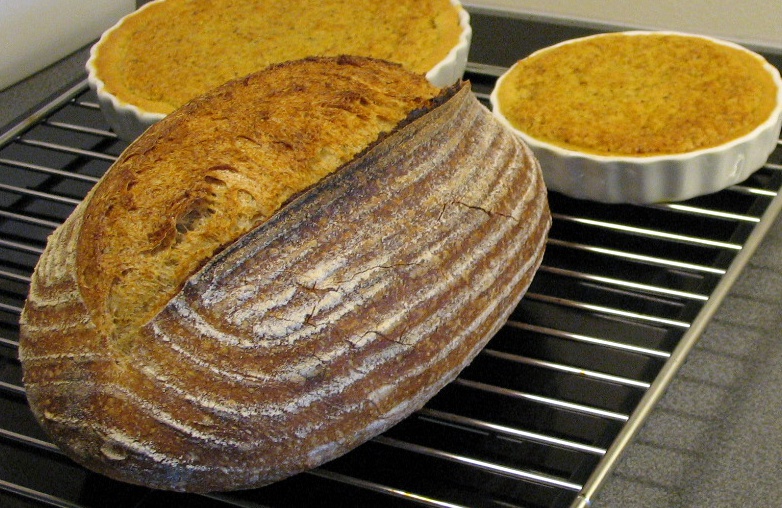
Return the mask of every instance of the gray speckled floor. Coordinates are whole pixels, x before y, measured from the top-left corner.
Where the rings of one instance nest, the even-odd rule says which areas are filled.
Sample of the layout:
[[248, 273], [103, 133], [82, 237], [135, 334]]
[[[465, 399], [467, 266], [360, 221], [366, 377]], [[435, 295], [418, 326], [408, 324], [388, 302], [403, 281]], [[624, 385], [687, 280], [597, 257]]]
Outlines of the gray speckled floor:
[[782, 505], [782, 367], [782, 235], [782, 218], [778, 217], [676, 377], [641, 431], [593, 503], [595, 508], [622, 507], [766, 507]]

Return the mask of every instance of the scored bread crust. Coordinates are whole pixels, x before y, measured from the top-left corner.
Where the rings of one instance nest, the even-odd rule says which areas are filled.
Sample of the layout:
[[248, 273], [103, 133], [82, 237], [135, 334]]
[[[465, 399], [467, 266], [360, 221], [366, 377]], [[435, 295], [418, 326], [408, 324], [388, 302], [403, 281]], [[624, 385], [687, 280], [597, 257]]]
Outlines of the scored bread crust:
[[334, 459], [392, 426], [419, 408], [459, 373], [504, 323], [525, 292], [541, 260], [550, 221], [545, 189], [538, 164], [527, 147], [496, 121], [465, 84], [442, 102], [431, 106], [283, 206], [267, 220], [214, 255], [200, 270], [188, 277], [176, 294], [121, 347], [99, 332], [79, 281], [78, 246], [89, 197], [52, 237], [35, 271], [21, 321], [20, 355], [30, 407], [57, 445], [77, 462], [116, 479], [157, 488], [185, 491], [228, 490], [261, 486]]
[[120, 348], [133, 342], [134, 330], [150, 319], [174, 295], [183, 281], [223, 247], [269, 217], [288, 200], [350, 160], [377, 139], [379, 133], [390, 131], [412, 111], [427, 107], [441, 91], [421, 76], [404, 70], [397, 64], [364, 58], [311, 58], [277, 65], [223, 86], [183, 107], [128, 148], [89, 198], [89, 207], [85, 210], [77, 251], [79, 284], [99, 333], [113, 336]]

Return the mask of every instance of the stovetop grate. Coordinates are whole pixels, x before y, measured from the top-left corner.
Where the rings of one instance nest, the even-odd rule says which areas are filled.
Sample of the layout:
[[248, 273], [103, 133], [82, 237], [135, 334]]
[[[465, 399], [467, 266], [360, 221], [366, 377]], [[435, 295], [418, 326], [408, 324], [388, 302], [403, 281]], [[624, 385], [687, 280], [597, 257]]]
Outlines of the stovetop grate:
[[[94, 507], [111, 505], [149, 508], [183, 504], [195, 507], [260, 506], [352, 506], [511, 507], [556, 507], [585, 504], [603, 480], [683, 360], [781, 206], [782, 147], [776, 148], [767, 165], [744, 183], [715, 194], [675, 204], [643, 206], [607, 205], [573, 200], [554, 193], [549, 196], [554, 219], [544, 262], [527, 295], [504, 327], [464, 373], [420, 411], [381, 436], [319, 469], [259, 490], [201, 496], [166, 493], [118, 483], [85, 471], [62, 455], [39, 429], [26, 404], [18, 357], [18, 321], [32, 270], [49, 234], [62, 221], [126, 146], [106, 126], [93, 93], [81, 81], [0, 137], [0, 506]], [[497, 39], [504, 30], [529, 34], [527, 45], [515, 49], [513, 59], [556, 40], [581, 34], [584, 30], [473, 12], [476, 47], [467, 73], [477, 96], [485, 103], [496, 76], [509, 64], [506, 52], [488, 53], [486, 47], [505, 48]]]

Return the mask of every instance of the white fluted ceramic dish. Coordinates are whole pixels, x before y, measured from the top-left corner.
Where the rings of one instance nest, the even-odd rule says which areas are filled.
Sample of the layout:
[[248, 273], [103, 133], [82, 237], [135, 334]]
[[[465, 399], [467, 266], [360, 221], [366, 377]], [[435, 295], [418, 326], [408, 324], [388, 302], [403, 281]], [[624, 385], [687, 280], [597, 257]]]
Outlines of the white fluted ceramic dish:
[[[150, 126], [166, 116], [162, 113], [148, 111], [138, 106], [122, 100], [115, 95], [108, 92], [95, 64], [95, 58], [108, 34], [123, 24], [125, 20], [153, 4], [163, 0], [157, 0], [143, 5], [140, 9], [122, 18], [113, 26], [106, 31], [98, 42], [91, 48], [90, 57], [86, 64], [89, 86], [96, 92], [101, 110], [112, 129], [122, 139], [129, 141], [134, 140]], [[453, 84], [462, 77], [466, 67], [472, 36], [469, 13], [463, 8], [458, 0], [451, 0], [451, 3], [459, 8], [460, 23], [462, 30], [458, 43], [451, 49], [447, 56], [426, 73], [427, 79], [436, 86], [443, 87]]]
[[[678, 201], [719, 191], [743, 181], [764, 165], [777, 144], [782, 126], [782, 82], [779, 71], [759, 55], [733, 43], [703, 36], [699, 37], [748, 52], [764, 62], [764, 67], [772, 77], [777, 87], [776, 106], [768, 118], [749, 133], [718, 146], [677, 154], [654, 156], [605, 156], [561, 147], [535, 138], [513, 126], [503, 114], [497, 91], [512, 68], [499, 78], [490, 99], [495, 116], [529, 145], [540, 162], [547, 188], [575, 198], [608, 203], [626, 203], [639, 204]], [[634, 31], [625, 33], [635, 35], [656, 34], [677, 34], [677, 32], [652, 32]], [[573, 39], [541, 50], [572, 43], [583, 39]], [[606, 34], [599, 34], [586, 38], [600, 37]]]

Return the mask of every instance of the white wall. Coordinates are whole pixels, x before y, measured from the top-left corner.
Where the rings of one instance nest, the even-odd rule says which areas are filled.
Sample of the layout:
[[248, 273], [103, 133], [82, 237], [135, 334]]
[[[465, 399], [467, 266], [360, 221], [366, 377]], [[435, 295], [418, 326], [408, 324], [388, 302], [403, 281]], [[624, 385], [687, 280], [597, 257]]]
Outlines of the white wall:
[[135, 6], [134, 0], [0, 0], [0, 90], [34, 73], [92, 41], [124, 15], [132, 11]]
[[782, 50], [782, 0], [555, 0], [463, 0], [463, 5], [470, 6], [497, 8], [529, 15], [584, 20], [601, 24], [628, 26], [633, 28], [677, 30], [714, 36], [760, 47]]

